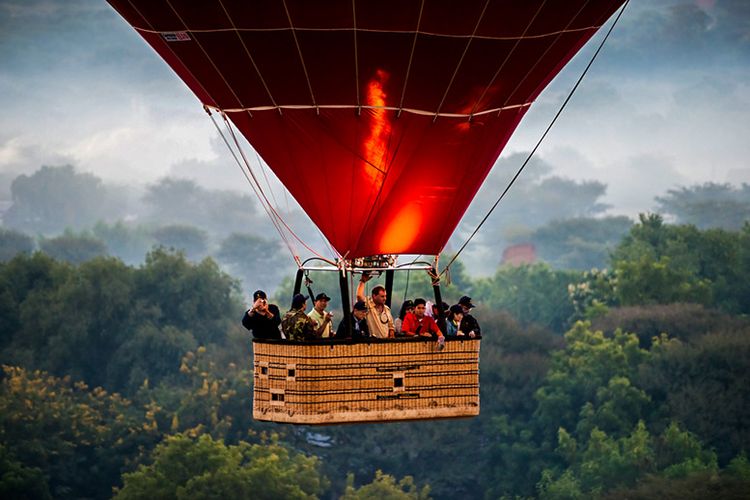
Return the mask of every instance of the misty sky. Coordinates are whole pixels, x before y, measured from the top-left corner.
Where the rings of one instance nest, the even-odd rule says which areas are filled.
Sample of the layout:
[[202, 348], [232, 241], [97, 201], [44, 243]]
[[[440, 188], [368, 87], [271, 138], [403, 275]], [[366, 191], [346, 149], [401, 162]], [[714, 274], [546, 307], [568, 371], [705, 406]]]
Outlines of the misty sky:
[[[708, 182], [750, 182], [750, 5], [747, 0], [632, 0], [611, 38], [537, 155], [552, 168], [546, 175], [604, 182], [608, 187], [604, 202], [611, 205], [610, 213], [632, 215], [655, 208], [654, 197], [673, 187]], [[0, 187], [0, 198], [7, 199], [8, 181], [20, 173], [31, 173], [42, 165], [72, 164], [81, 171], [90, 171], [110, 182], [147, 183], [166, 175], [195, 178], [204, 186], [249, 190], [237, 166], [232, 163], [197, 99], [132, 29], [102, 0], [0, 0]], [[591, 56], [603, 29], [537, 100], [503, 153], [499, 167], [504, 169], [503, 159], [531, 149]], [[506, 174], [492, 176], [500, 182]]]

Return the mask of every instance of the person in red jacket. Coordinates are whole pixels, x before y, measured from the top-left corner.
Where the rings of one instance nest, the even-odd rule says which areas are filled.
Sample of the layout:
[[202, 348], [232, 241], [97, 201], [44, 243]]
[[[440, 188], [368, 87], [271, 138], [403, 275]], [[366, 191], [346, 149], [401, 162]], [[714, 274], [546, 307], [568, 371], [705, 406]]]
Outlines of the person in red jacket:
[[402, 334], [408, 337], [418, 336], [431, 337], [435, 338], [439, 340], [444, 339], [444, 335], [440, 330], [433, 318], [425, 315], [426, 307], [426, 301], [422, 298], [418, 298], [414, 300], [414, 311], [407, 314], [402, 324]]

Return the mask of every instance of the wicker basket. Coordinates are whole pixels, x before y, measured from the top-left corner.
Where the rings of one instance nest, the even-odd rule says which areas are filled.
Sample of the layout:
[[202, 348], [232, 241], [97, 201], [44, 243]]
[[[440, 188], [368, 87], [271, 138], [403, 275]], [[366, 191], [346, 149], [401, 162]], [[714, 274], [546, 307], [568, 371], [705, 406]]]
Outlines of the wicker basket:
[[479, 415], [479, 339], [454, 340], [448, 339], [443, 350], [438, 352], [436, 341], [417, 339], [372, 340], [365, 342], [340, 341], [298, 342], [259, 340], [254, 342], [254, 388], [253, 417], [258, 420], [302, 424], [323, 424], [465, 417]]

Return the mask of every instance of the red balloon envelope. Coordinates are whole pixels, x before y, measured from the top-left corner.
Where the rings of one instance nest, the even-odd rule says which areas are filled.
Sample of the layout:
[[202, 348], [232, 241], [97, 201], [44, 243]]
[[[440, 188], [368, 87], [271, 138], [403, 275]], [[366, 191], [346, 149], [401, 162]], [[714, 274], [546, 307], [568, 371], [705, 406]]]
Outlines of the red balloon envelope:
[[339, 253], [349, 258], [381, 254], [439, 254], [530, 104], [557, 73], [623, 2], [623, 0], [376, 0], [333, 0], [316, 2], [301, 0], [169, 0], [108, 0], [176, 72], [204, 104], [223, 111], [251, 143]]

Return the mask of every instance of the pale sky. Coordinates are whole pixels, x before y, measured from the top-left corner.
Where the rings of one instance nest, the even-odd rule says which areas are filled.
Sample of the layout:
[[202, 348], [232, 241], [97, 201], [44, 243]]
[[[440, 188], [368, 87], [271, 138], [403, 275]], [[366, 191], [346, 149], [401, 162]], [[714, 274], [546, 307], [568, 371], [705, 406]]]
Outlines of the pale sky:
[[[611, 38], [537, 155], [554, 169], [549, 175], [604, 182], [608, 187], [604, 202], [612, 205], [610, 213], [632, 215], [655, 208], [654, 197], [673, 187], [709, 182], [750, 182], [750, 4], [745, 0], [632, 0]], [[197, 99], [132, 29], [102, 0], [0, 0], [0, 177], [0, 198], [7, 199], [8, 182], [20, 173], [30, 173], [44, 165], [71, 164], [113, 183], [149, 183], [169, 174], [197, 179], [203, 186], [248, 190], [248, 185], [227, 154]], [[503, 157], [531, 149], [589, 59], [603, 30], [541, 95], [504, 151]]]

